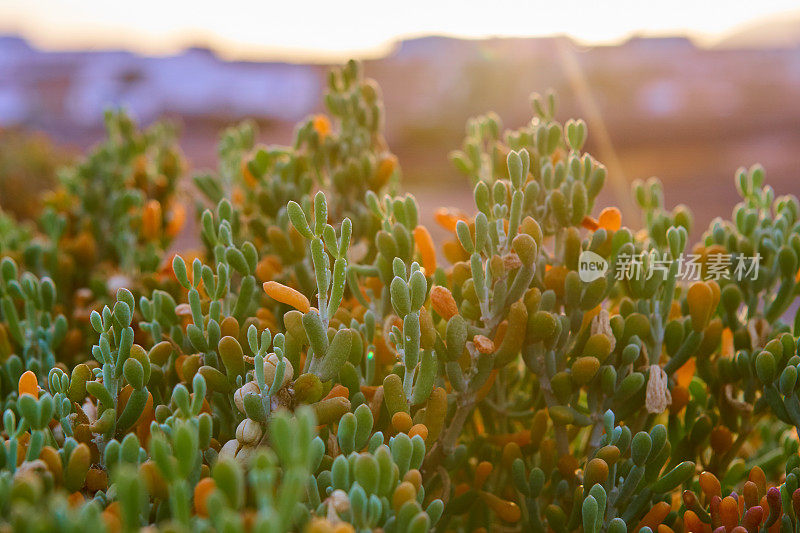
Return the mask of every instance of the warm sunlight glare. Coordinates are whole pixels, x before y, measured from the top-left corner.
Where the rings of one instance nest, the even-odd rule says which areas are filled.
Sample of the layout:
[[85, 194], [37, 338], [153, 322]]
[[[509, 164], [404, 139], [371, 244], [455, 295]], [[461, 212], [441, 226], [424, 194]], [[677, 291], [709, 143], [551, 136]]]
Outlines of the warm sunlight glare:
[[228, 58], [264, 58], [306, 60], [338, 59], [349, 55], [368, 56], [378, 55], [398, 39], [428, 34], [454, 35], [462, 37], [568, 35], [591, 45], [614, 42], [634, 34], [688, 34], [700, 42], [712, 43], [725, 33], [754, 20], [775, 17], [798, 8], [795, 0], [766, 0], [758, 2], [735, 0], [680, 0], [643, 2], [639, 0], [569, 0], [544, 2], [537, 0], [461, 0], [385, 2], [369, 0], [315, 1], [311, 0], [275, 1], [228, 0], [222, 4], [179, 0], [142, 0], [121, 10], [116, 2], [94, 0], [3, 0], [0, 4], [0, 32], [20, 34], [43, 48], [128, 48], [147, 54], [169, 53], [191, 45], [209, 46]]

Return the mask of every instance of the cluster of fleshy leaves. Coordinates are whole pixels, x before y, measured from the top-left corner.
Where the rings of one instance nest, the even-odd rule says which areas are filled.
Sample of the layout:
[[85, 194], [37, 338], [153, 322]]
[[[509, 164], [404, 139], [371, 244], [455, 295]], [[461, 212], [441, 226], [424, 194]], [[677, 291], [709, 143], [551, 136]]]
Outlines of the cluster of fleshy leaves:
[[43, 194], [38, 203], [43, 206], [33, 228], [14, 221], [8, 214], [0, 225], [0, 241], [3, 245], [3, 254], [12, 257], [27, 271], [52, 278], [59, 288], [60, 303], [84, 310], [87, 304], [107, 303], [118, 287], [125, 286], [139, 290], [151, 287], [159, 281], [151, 279], [161, 269], [165, 251], [182, 229], [186, 218], [185, 208], [178, 198], [178, 185], [185, 172], [185, 164], [179, 147], [176, 127], [168, 122], [160, 122], [141, 130], [124, 111], [108, 111], [105, 115], [106, 138], [75, 164], [59, 169], [56, 187]]
[[[383, 139], [380, 92], [353, 62], [331, 72], [324, 114], [301, 123], [290, 147], [259, 147], [249, 122], [224, 132], [218, 172], [195, 176], [199, 252], [164, 254], [181, 218], [174, 190], [183, 173], [171, 130], [161, 125], [141, 133], [123, 114], [108, 115], [109, 139], [64, 176], [37, 233], [6, 219], [0, 227], [0, 243], [9, 243], [0, 262], [0, 398], [3, 410], [0, 455], [0, 528], [24, 531], [136, 530], [144, 527], [184, 531], [554, 531], [721, 532], [796, 531], [800, 510], [798, 435], [800, 428], [798, 320], [786, 319], [796, 299], [800, 250], [800, 207], [795, 196], [775, 197], [760, 166], [738, 172], [735, 183], [742, 197], [729, 221], [715, 220], [693, 250], [687, 248], [693, 217], [683, 205], [667, 211], [658, 181], [636, 182], [633, 193], [643, 215], [640, 232], [623, 225], [619, 209], [595, 205], [606, 178], [606, 168], [583, 150], [588, 130], [582, 120], [557, 121], [554, 96], [532, 98], [533, 120], [509, 131], [491, 114], [470, 120], [463, 146], [451, 158], [474, 188], [475, 214], [442, 208], [434, 216], [449, 236], [437, 246], [421, 221], [415, 197], [394, 193], [399, 170]], [[761, 267], [745, 281], [712, 275], [716, 256], [751, 257], [757, 253]], [[619, 266], [629, 256], [641, 257], [642, 267], [667, 264], [660, 274], [619, 279]], [[607, 262], [607, 270], [586, 282], [578, 271], [585, 251]], [[678, 258], [692, 253], [704, 279], [687, 282], [680, 277]], [[86, 269], [63, 269], [92, 258]]]

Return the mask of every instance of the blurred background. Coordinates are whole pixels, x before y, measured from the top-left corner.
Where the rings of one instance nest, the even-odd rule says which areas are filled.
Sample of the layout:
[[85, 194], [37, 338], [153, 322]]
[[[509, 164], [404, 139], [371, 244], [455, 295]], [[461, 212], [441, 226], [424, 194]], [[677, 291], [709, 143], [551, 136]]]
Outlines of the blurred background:
[[167, 116], [182, 123], [182, 146], [194, 170], [217, 166], [216, 142], [223, 128], [247, 117], [257, 121], [263, 143], [290, 143], [294, 122], [321, 110], [327, 66], [353, 57], [364, 61], [367, 74], [381, 84], [385, 101], [387, 141], [402, 163], [404, 187], [417, 195], [428, 217], [438, 205], [472, 209], [471, 190], [449, 163], [448, 152], [460, 146], [467, 118], [493, 109], [507, 127], [516, 128], [530, 119], [529, 94], [554, 89], [559, 94], [559, 119], [583, 117], [589, 125], [589, 151], [609, 167], [612, 184], [600, 201], [622, 206], [628, 225], [638, 227], [638, 215], [630, 211], [628, 182], [656, 175], [664, 181], [667, 206], [683, 201], [691, 207], [701, 232], [714, 216], [728, 215], [737, 198], [732, 179], [736, 168], [760, 162], [777, 194], [800, 192], [800, 10], [795, 1], [765, 0], [756, 3], [727, 0], [653, 2], [576, 0], [555, 3], [526, 0], [441, 2], [412, 0], [389, 3], [361, 0], [318, 3], [307, 0], [288, 2], [229, 0], [222, 6], [166, 0], [119, 4], [97, 0], [1, 0], [0, 5], [0, 206], [26, 215], [34, 208], [33, 193], [47, 187], [57, 167], [102, 138], [102, 113], [107, 107], [124, 106], [144, 125]]

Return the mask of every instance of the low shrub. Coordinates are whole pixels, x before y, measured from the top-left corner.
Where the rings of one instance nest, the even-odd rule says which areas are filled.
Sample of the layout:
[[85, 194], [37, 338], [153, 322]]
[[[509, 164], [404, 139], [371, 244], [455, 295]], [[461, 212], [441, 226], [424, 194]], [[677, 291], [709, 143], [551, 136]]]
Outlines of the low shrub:
[[491, 114], [469, 120], [463, 146], [451, 159], [474, 189], [474, 213], [439, 208], [434, 217], [450, 237], [435, 243], [413, 196], [398, 193], [400, 168], [382, 136], [383, 114], [380, 90], [353, 62], [330, 73], [324, 113], [299, 124], [292, 146], [256, 146], [254, 127], [247, 122], [223, 133], [218, 171], [195, 177], [199, 251], [179, 254], [168, 252], [187, 217], [175, 189], [186, 173], [173, 128], [162, 124], [141, 132], [123, 112], [107, 115], [108, 139], [64, 173], [36, 228], [22, 228], [9, 218], [0, 224], [0, 395], [4, 408], [0, 454], [0, 523], [4, 530], [37, 531], [337, 531], [531, 531], [744, 533], [795, 531], [800, 514], [798, 319], [788, 319], [799, 288], [800, 206], [794, 196], [776, 197], [757, 165], [735, 175], [741, 199], [728, 220], [716, 219], [691, 248], [692, 216], [686, 207], [666, 208], [659, 181], [636, 182], [633, 190], [643, 221], [624, 221], [618, 208], [595, 205], [606, 179], [606, 167], [582, 150], [588, 131], [582, 120], [557, 121], [554, 95], [533, 97], [531, 122], [509, 131]]

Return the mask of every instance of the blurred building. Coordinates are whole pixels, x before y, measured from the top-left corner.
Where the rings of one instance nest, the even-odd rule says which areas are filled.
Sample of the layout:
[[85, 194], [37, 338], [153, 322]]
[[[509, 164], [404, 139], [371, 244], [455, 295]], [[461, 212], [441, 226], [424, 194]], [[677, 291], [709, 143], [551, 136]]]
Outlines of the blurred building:
[[20, 38], [0, 37], [0, 125], [22, 125], [56, 132], [89, 130], [101, 126], [103, 110], [109, 107], [126, 107], [140, 122], [149, 123], [164, 115], [184, 117], [190, 121], [215, 118], [233, 122], [250, 116], [290, 122], [298, 121], [318, 105], [321, 95], [320, 69], [312, 66], [272, 63], [228, 62], [221, 60], [208, 50], [194, 47], [174, 56], [146, 57], [123, 51], [75, 52], [38, 52]]
[[[589, 117], [589, 149], [602, 161], [619, 160], [614, 177], [626, 181], [658, 175], [667, 182], [667, 204], [688, 199], [702, 228], [713, 215], [728, 214], [737, 197], [731, 181], [736, 168], [760, 161], [768, 169], [768, 178], [778, 193], [799, 192], [796, 179], [800, 169], [800, 53], [799, 39], [770, 48], [740, 47], [735, 39], [723, 48], [700, 48], [685, 38], [634, 38], [620, 45], [582, 48], [566, 38], [462, 40], [443, 37], [427, 37], [399, 43], [389, 56], [366, 62], [366, 71], [381, 84], [387, 112], [387, 138], [402, 162], [406, 184], [425, 201], [471, 207], [469, 189], [461, 196], [452, 196], [453, 183], [460, 179], [447, 162], [447, 153], [461, 144], [466, 118], [491, 110], [497, 111], [507, 127], [518, 127], [530, 119], [529, 93], [554, 88], [560, 96], [559, 118]], [[215, 165], [215, 142], [222, 127], [248, 116], [260, 121], [263, 141], [287, 143], [295, 121], [322, 108], [326, 67], [315, 65], [223, 61], [208, 50], [193, 48], [173, 56], [145, 57], [122, 51], [50, 52], [38, 51], [16, 37], [0, 38], [0, 126], [16, 125], [48, 133], [58, 142], [72, 143], [82, 148], [99, 138], [103, 108], [124, 105], [144, 124], [164, 115], [179, 118], [184, 124], [184, 147], [195, 166]], [[595, 144], [598, 132], [608, 130], [610, 148]]]

